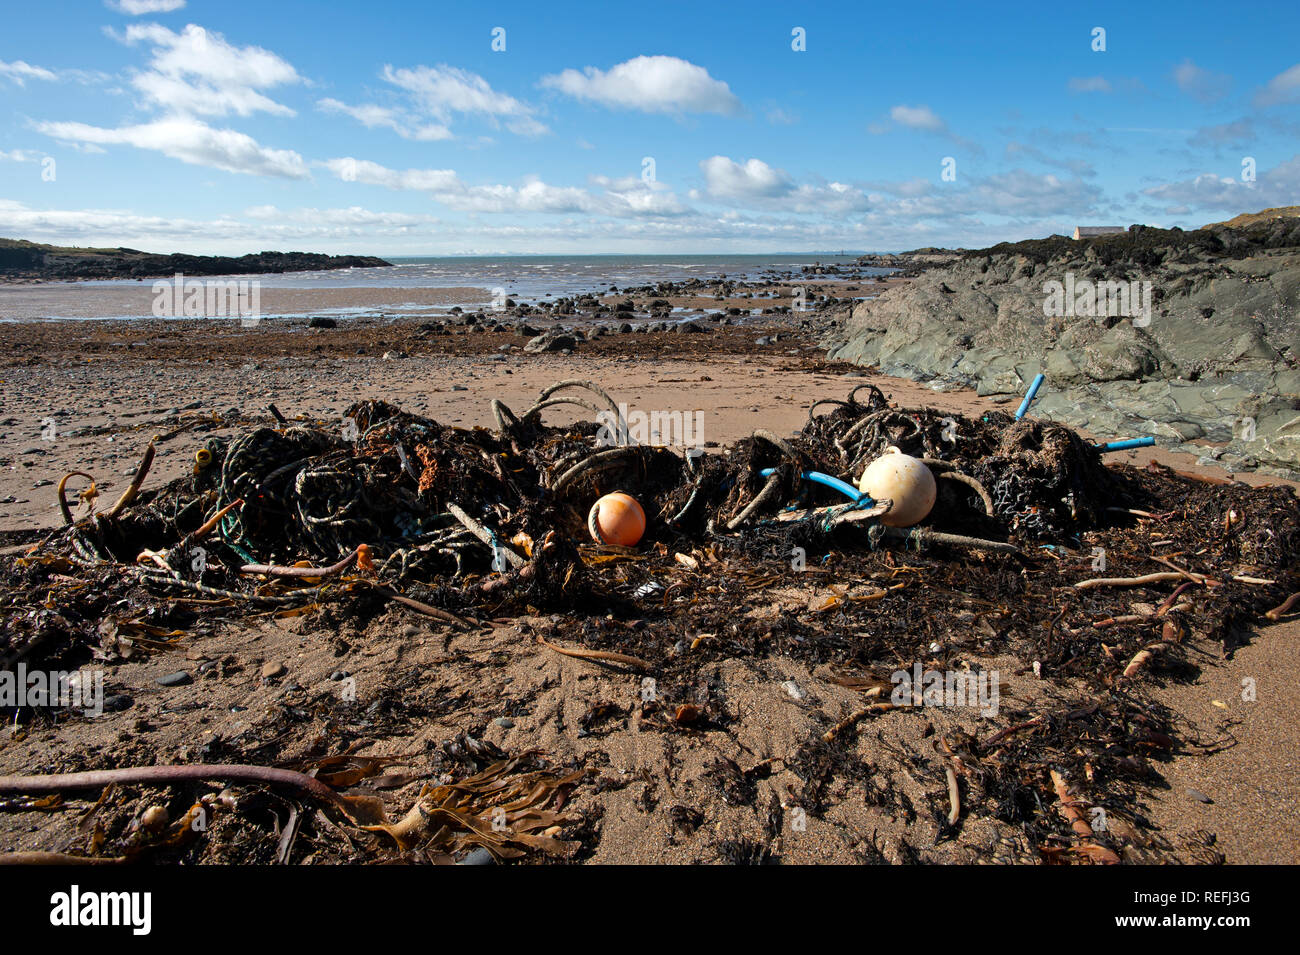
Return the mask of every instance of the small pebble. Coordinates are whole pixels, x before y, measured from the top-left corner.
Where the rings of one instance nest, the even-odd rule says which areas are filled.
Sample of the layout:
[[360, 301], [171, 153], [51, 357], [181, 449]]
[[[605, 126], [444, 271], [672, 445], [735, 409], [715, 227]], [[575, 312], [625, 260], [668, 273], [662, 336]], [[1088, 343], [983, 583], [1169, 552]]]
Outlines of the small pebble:
[[269, 661], [262, 666], [261, 675], [263, 679], [273, 679], [282, 675], [286, 672], [285, 666], [281, 663], [277, 661]]
[[514, 721], [507, 717], [499, 717], [492, 720], [495, 726], [507, 729], [514, 727]]
[[1197, 801], [1207, 804], [1213, 804], [1213, 799], [1199, 790], [1189, 787], [1187, 790], [1187, 794]]
[[165, 675], [155, 680], [156, 685], [166, 687], [183, 686], [192, 682], [192, 677], [190, 673], [184, 670], [180, 670]]

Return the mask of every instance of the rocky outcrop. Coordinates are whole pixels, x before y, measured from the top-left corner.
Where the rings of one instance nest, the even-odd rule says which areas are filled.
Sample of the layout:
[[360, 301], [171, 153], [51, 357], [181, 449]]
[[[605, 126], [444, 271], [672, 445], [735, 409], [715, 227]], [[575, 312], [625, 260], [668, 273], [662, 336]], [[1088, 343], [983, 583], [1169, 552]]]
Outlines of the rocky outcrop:
[[1300, 218], [1269, 218], [1239, 229], [1216, 226], [1190, 232], [1134, 227], [1126, 233], [1080, 241], [1058, 236], [973, 251], [853, 309], [848, 321], [827, 343], [832, 357], [878, 367], [884, 373], [933, 382], [936, 389], [969, 385], [985, 395], [1020, 395], [1039, 371], [1049, 379], [1034, 407], [1035, 413], [1116, 437], [1154, 435], [1159, 443], [1219, 459], [1229, 468], [1259, 467], [1287, 477], [1300, 474]]
[[927, 269], [940, 265], [947, 265], [960, 258], [967, 251], [963, 249], [952, 250], [929, 247], [906, 252], [894, 253], [869, 254], [857, 257], [857, 266], [878, 267], [897, 269], [899, 275], [905, 276], [916, 275]]
[[296, 252], [265, 252], [237, 257], [153, 254], [125, 248], [109, 249], [63, 248], [15, 240], [0, 239], [0, 279], [49, 280], [77, 280], [169, 277], [179, 272], [189, 276], [236, 275], [368, 267], [388, 267], [392, 264], [380, 258], [364, 256], [342, 256]]

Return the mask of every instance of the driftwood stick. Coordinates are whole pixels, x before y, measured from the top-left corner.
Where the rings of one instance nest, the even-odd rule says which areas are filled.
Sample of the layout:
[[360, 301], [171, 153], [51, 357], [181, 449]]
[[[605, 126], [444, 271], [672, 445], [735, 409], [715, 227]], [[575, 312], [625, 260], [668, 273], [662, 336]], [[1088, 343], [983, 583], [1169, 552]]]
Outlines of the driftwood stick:
[[166, 785], [198, 781], [224, 780], [248, 783], [258, 783], [292, 789], [347, 812], [347, 803], [331, 788], [316, 778], [291, 770], [243, 764], [192, 764], [147, 766], [46, 775], [22, 776], [12, 775], [0, 776], [0, 793], [25, 794], [62, 792], [66, 790], [102, 788], [114, 784]]
[[1106, 587], [1133, 587], [1176, 580], [1186, 580], [1186, 574], [1179, 572], [1158, 572], [1137, 577], [1129, 578], [1093, 578], [1079, 582], [1074, 585], [1075, 590], [1085, 590]]
[[939, 544], [1018, 555], [1022, 552], [1016, 545], [1004, 542], [988, 540], [943, 532], [932, 531], [927, 528], [916, 528], [906, 529], [886, 526], [882, 529], [884, 536], [914, 544], [920, 549], [929, 544]]
[[448, 511], [468, 530], [483, 543], [491, 548], [499, 548], [510, 565], [517, 569], [522, 567], [527, 563], [526, 559], [500, 541], [486, 528], [461, 508], [453, 502], [448, 502], [447, 507]]

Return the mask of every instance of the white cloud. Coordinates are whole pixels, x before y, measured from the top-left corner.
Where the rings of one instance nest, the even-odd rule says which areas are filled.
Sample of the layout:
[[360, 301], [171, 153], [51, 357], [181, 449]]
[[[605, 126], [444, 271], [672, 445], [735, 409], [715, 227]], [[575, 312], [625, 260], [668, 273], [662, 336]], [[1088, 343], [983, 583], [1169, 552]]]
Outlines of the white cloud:
[[890, 116], [893, 121], [905, 127], [930, 131], [942, 131], [946, 129], [946, 124], [926, 105], [917, 106], [897, 105], [891, 109]]
[[435, 193], [434, 198], [442, 204], [461, 211], [499, 213], [598, 213], [599, 209], [595, 199], [586, 190], [576, 187], [552, 186], [538, 179], [530, 179], [519, 187], [498, 184], [468, 187], [462, 187], [454, 191]]
[[186, 163], [212, 167], [229, 172], [296, 179], [310, 178], [306, 165], [298, 152], [264, 147], [245, 134], [229, 129], [215, 129], [198, 120], [185, 117], [170, 117], [148, 123], [112, 129], [73, 122], [43, 122], [36, 125], [37, 130], [58, 140], [76, 143], [100, 145], [126, 145], [157, 152]]
[[1248, 116], [1232, 122], [1199, 128], [1188, 141], [1190, 145], [1199, 146], [1221, 147], [1228, 145], [1237, 145], [1242, 146], [1254, 140], [1256, 135], [1254, 122]]
[[404, 138], [419, 141], [435, 141], [453, 138], [452, 131], [445, 125], [434, 123], [421, 124], [413, 123], [402, 110], [370, 104], [353, 106], [332, 98], [323, 98], [316, 103], [321, 110], [349, 115], [367, 128], [390, 128]]
[[321, 162], [341, 180], [385, 187], [390, 189], [423, 192], [440, 204], [459, 211], [477, 213], [519, 213], [582, 214], [623, 218], [646, 216], [677, 216], [686, 211], [671, 191], [663, 184], [628, 178], [617, 180], [594, 176], [592, 181], [604, 191], [595, 193], [581, 187], [552, 185], [530, 176], [519, 186], [504, 184], [468, 185], [451, 169], [391, 169], [371, 161], [345, 157]]
[[[1014, 217], [1023, 220], [1047, 221], [1047, 231], [1061, 231], [1063, 218], [1090, 214], [1102, 196], [1101, 188], [1076, 178], [1066, 179], [1050, 174], [1039, 175], [1016, 169], [1006, 173], [978, 179], [963, 177], [956, 183], [932, 187], [923, 180], [912, 179], [896, 183], [873, 183], [872, 187], [899, 198], [889, 200], [872, 193], [871, 215], [901, 222], [924, 221], [937, 224], [940, 237], [946, 230], [955, 233], [962, 227], [978, 227], [982, 234], [996, 235], [995, 241], [1009, 240], [1005, 227], [1000, 235], [994, 226], [986, 226], [977, 216]], [[940, 243], [951, 245], [956, 239], [941, 236]]]
[[700, 162], [700, 167], [705, 179], [707, 193], [711, 198], [728, 199], [747, 199], [770, 198], [786, 195], [792, 191], [793, 185], [785, 173], [756, 158], [751, 158], [742, 164], [724, 156], [716, 155]]
[[1068, 88], [1071, 92], [1080, 93], [1111, 93], [1113, 88], [1110, 82], [1100, 75], [1090, 77], [1073, 77], [1068, 82]]
[[705, 68], [676, 57], [659, 55], [636, 57], [604, 71], [588, 66], [582, 72], [572, 69], [543, 77], [539, 84], [580, 100], [595, 102], [613, 108], [631, 109], [653, 113], [710, 113], [733, 116], [741, 111], [741, 103], [725, 82], [712, 78]]
[[952, 207], [954, 212], [987, 213], [1011, 216], [1037, 216], [1044, 217], [1083, 214], [1093, 209], [1103, 194], [1099, 187], [1076, 179], [1063, 179], [1053, 174], [1037, 175], [1018, 169], [1004, 174], [990, 176], [976, 182], [964, 195], [960, 195]]
[[493, 89], [483, 77], [466, 70], [440, 64], [433, 67], [424, 66], [396, 69], [390, 65], [385, 66], [382, 75], [385, 80], [410, 94], [420, 112], [434, 119], [442, 126], [449, 124], [454, 114], [484, 116], [496, 123], [504, 122], [507, 129], [521, 135], [535, 136], [548, 132], [547, 127], [535, 118], [533, 107], [505, 93]]
[[756, 158], [750, 158], [742, 163], [718, 154], [699, 163], [705, 179], [705, 190], [700, 193], [692, 193], [692, 197], [735, 206], [753, 206], [759, 208], [836, 217], [867, 210], [871, 203], [861, 189], [839, 182], [797, 185], [786, 173]]
[[237, 47], [227, 42], [223, 35], [190, 23], [178, 34], [159, 24], [130, 24], [125, 33], [125, 40], [129, 45], [142, 41], [152, 46], [149, 70], [133, 75], [131, 82], [149, 104], [173, 113], [219, 116], [234, 113], [244, 116], [260, 111], [282, 115], [294, 115], [294, 111], [262, 94], [260, 90], [302, 82], [294, 67], [272, 52], [255, 46]]
[[1300, 97], [1300, 64], [1296, 64], [1271, 79], [1268, 84], [1255, 95], [1255, 104], [1261, 107], [1293, 102]]
[[396, 212], [372, 211], [359, 206], [329, 209], [309, 208], [283, 209], [273, 205], [249, 207], [243, 213], [246, 218], [259, 221], [280, 223], [285, 222], [318, 226], [322, 225], [347, 227], [352, 229], [365, 228], [405, 228], [438, 224], [439, 220], [436, 216]]
[[177, 77], [154, 72], [146, 72], [132, 77], [132, 85], [150, 101], [178, 114], [214, 116], [223, 116], [233, 112], [243, 117], [259, 111], [288, 116], [294, 115], [294, 111], [247, 87], [229, 87], [220, 89], [208, 84], [194, 84]]
[[867, 128], [870, 133], [877, 135], [885, 134], [898, 127], [936, 134], [947, 138], [955, 144], [976, 154], [983, 154], [983, 148], [977, 143], [964, 138], [951, 131], [947, 123], [927, 105], [912, 105], [900, 104], [892, 107], [889, 114], [889, 123], [878, 122], [869, 124]]
[[0, 76], [8, 79], [19, 86], [24, 86], [27, 79], [36, 79], [46, 81], [54, 81], [58, 79], [57, 73], [45, 68], [32, 65], [22, 60], [7, 62], [0, 60]]
[[38, 161], [42, 158], [42, 154], [31, 150], [14, 149], [8, 151], [0, 150], [0, 160], [19, 162], [34, 162]]
[[1186, 214], [1192, 210], [1222, 210], [1236, 213], [1255, 212], [1265, 208], [1296, 204], [1296, 196], [1300, 194], [1300, 155], [1296, 155], [1269, 170], [1260, 172], [1255, 182], [1243, 182], [1239, 179], [1207, 173], [1189, 179], [1144, 189], [1143, 194], [1164, 205], [1164, 212], [1173, 215]]
[[1029, 144], [1012, 141], [1006, 145], [1005, 154], [1007, 159], [1022, 155], [1029, 157], [1045, 165], [1066, 170], [1077, 176], [1092, 177], [1096, 175], [1095, 167], [1088, 161], [1077, 158], [1070, 158], [1069, 151], [1056, 150], [1050, 153]]
[[459, 187], [459, 180], [454, 170], [417, 169], [393, 170], [371, 161], [345, 157], [325, 160], [321, 165], [328, 169], [343, 181], [382, 186], [390, 189], [429, 192], [442, 191]]
[[150, 14], [171, 12], [183, 8], [186, 4], [186, 0], [106, 0], [106, 6], [126, 15], [135, 16]]
[[1174, 68], [1172, 76], [1179, 89], [1203, 102], [1212, 102], [1226, 95], [1232, 83], [1232, 78], [1225, 74], [1218, 74], [1198, 66], [1191, 59], [1186, 59]]

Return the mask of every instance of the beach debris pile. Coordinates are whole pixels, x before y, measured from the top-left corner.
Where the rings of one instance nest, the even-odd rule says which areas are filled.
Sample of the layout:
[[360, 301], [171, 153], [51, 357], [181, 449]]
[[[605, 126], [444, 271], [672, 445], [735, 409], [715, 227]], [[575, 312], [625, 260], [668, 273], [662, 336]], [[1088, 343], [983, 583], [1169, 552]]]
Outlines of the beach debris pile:
[[[24, 553], [0, 562], [0, 664], [109, 659], [168, 648], [203, 622], [318, 612], [366, 620], [393, 604], [461, 632], [481, 630], [503, 617], [527, 618], [538, 642], [551, 651], [655, 677], [664, 722], [726, 731], [737, 719], [718, 692], [700, 692], [700, 668], [723, 659], [784, 657], [825, 669], [862, 695], [859, 710], [826, 716], [826, 727], [784, 760], [805, 781], [800, 806], [824, 811], [828, 778], [849, 766], [863, 723], [915, 707], [892, 688], [889, 673], [910, 667], [978, 673], [991, 658], [1018, 659], [1021, 673], [1058, 682], [1046, 702], [1005, 701], [996, 716], [973, 714], [969, 732], [943, 733], [941, 759], [950, 780], [949, 831], [975, 811], [1020, 830], [1040, 861], [1115, 862], [1121, 848], [1110, 833], [1090, 831], [1077, 806], [1130, 802], [1178, 744], [1172, 717], [1144, 691], [1143, 679], [1176, 679], [1191, 667], [1185, 648], [1192, 635], [1233, 648], [1251, 623], [1292, 613], [1300, 586], [1300, 503], [1286, 487], [1257, 487], [1150, 466], [1107, 465], [1102, 447], [1055, 423], [995, 411], [973, 417], [894, 405], [871, 383], [812, 405], [803, 431], [788, 439], [765, 430], [715, 452], [628, 443], [618, 403], [595, 382], [570, 380], [550, 386], [521, 414], [494, 400], [495, 429], [450, 427], [379, 401], [357, 402], [339, 422], [280, 420], [195, 448], [193, 474], [160, 487], [148, 487], [151, 443], [129, 488], [110, 507], [99, 509], [92, 476], [76, 471], [58, 484], [67, 523]], [[391, 835], [388, 850], [425, 850], [436, 862], [474, 846], [501, 858], [531, 850], [567, 857], [581, 849], [556, 804], [536, 812], [514, 842], [497, 838], [468, 788], [445, 784], [426, 791], [406, 822], [391, 823], [380, 809], [342, 814]], [[883, 456], [912, 458], [932, 477], [924, 517], [888, 521], [894, 502], [857, 487], [865, 469]], [[472, 764], [476, 772], [539, 782], [561, 795], [582, 786], [582, 767], [524, 766], [497, 752]], [[816, 595], [806, 608], [761, 614], [770, 593], [805, 585]], [[566, 405], [598, 416], [562, 426], [545, 425], [542, 412]], [[2, 777], [0, 790], [35, 793], [20, 777]], [[338, 774], [341, 790], [366, 776]], [[78, 514], [66, 495], [80, 485]]]

